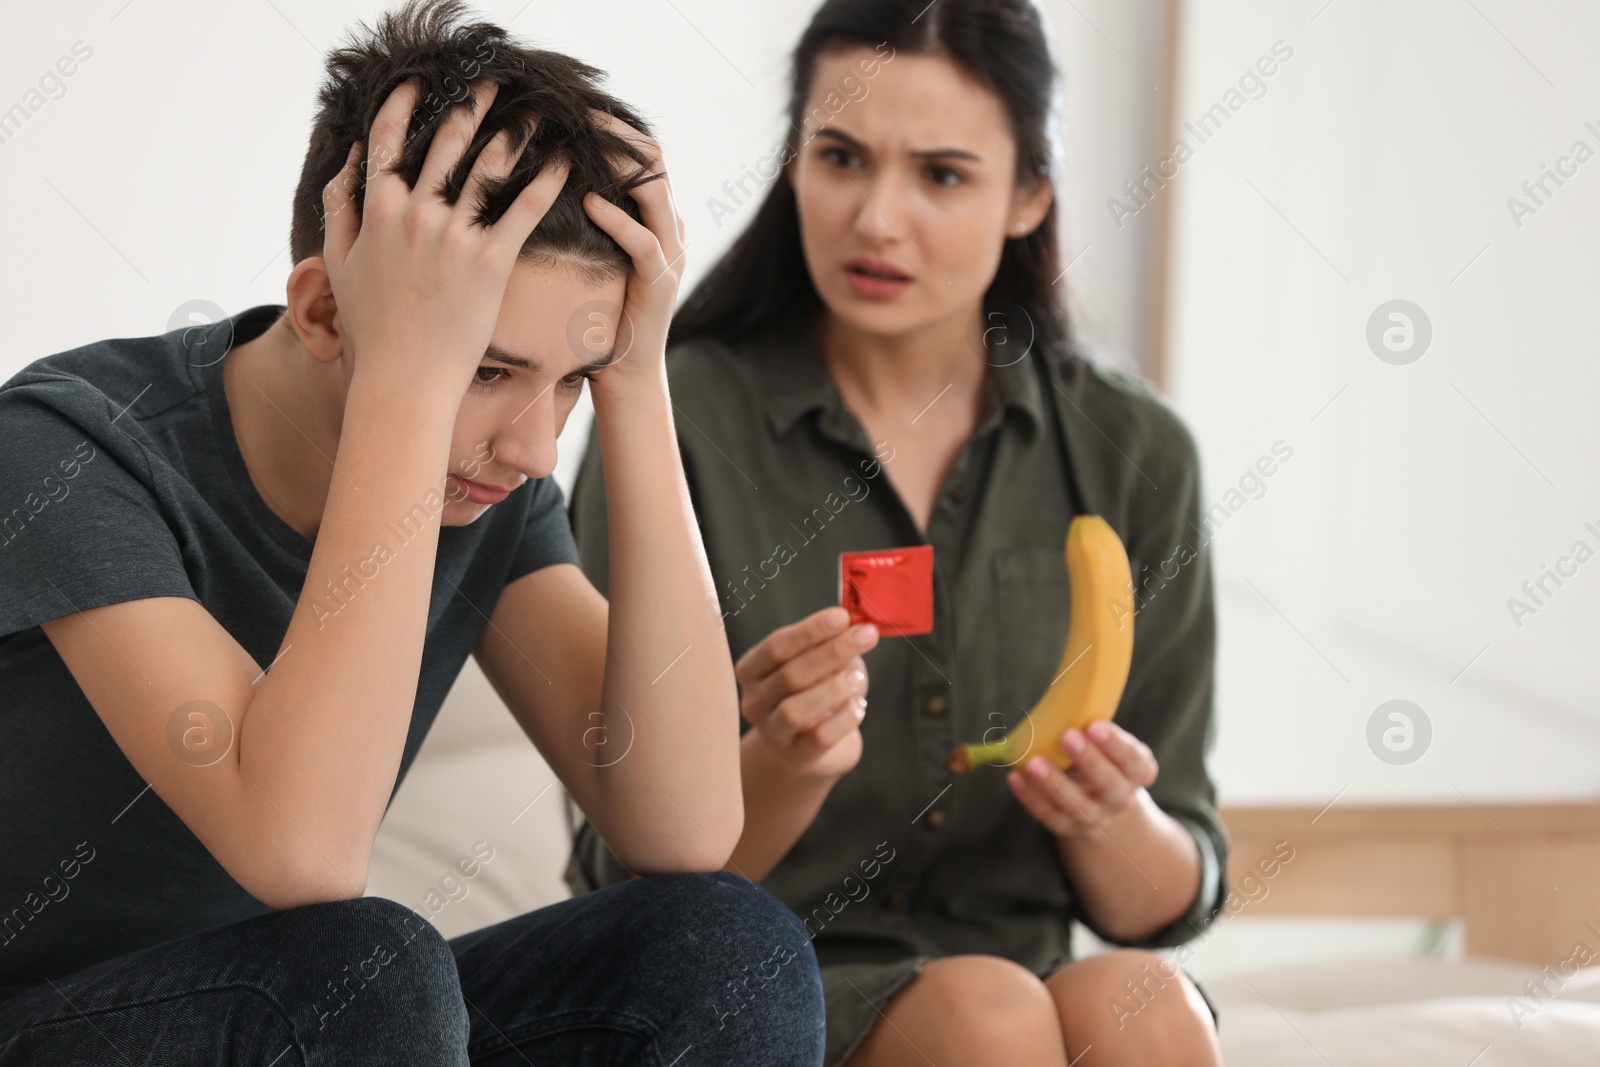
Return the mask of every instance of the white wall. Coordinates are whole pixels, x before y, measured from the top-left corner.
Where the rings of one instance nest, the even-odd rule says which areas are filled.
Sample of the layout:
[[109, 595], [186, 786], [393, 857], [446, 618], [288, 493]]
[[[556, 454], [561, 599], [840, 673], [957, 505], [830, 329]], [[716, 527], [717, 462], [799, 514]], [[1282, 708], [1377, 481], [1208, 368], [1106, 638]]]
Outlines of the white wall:
[[[1600, 781], [1600, 715], [1595, 707], [1600, 561], [1585, 565], [1518, 626], [1506, 602], [1581, 539], [1600, 552], [1600, 495], [1593, 404], [1599, 382], [1593, 328], [1600, 161], [1591, 161], [1518, 227], [1506, 202], [1581, 139], [1600, 152], [1596, 70], [1586, 48], [1600, 30], [1594, 6], [1568, 0], [1530, 7], [1493, 0], [1428, 0], [1400, 5], [1356, 0], [1279, 2], [1190, 2], [1180, 114], [1194, 120], [1280, 39], [1294, 54], [1183, 166], [1177, 181], [1172, 390], [1201, 439], [1211, 500], [1218, 501], [1279, 440], [1294, 454], [1214, 530], [1222, 617], [1221, 740], [1214, 765], [1228, 800], [1305, 800], [1423, 797], [1459, 803], [1509, 797], [1594, 796]], [[1432, 322], [1432, 344], [1416, 362], [1398, 366], [1379, 360], [1364, 339], [1369, 315], [1396, 297], [1417, 303]], [[1392, 698], [1416, 703], [1432, 723], [1432, 744], [1417, 762], [1394, 766], [1375, 757], [1365, 737], [1369, 716]]]

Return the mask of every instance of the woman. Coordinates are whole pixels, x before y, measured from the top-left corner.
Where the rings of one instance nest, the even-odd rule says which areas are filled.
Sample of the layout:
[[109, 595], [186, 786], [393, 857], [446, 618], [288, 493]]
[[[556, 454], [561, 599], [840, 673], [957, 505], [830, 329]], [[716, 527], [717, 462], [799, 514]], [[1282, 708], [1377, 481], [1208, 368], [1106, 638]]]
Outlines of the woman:
[[[1185, 543], [1199, 515], [1199, 467], [1190, 433], [1146, 385], [1078, 359], [1052, 283], [1060, 276], [1049, 137], [1056, 73], [1039, 11], [1025, 0], [827, 0], [797, 45], [781, 174], [736, 243], [675, 317], [668, 366], [681, 446], [742, 690], [745, 830], [726, 867], [761, 883], [803, 917], [821, 966], [828, 1007], [828, 1065], [1219, 1063], [1213, 1015], [1191, 980], [1147, 950], [1192, 939], [1219, 907], [1225, 845], [1203, 759], [1212, 735], [1213, 610], [1208, 558]], [[1115, 721], [1062, 736], [1075, 765], [1064, 774], [1045, 761], [951, 779], [943, 763], [953, 746], [1016, 724], [1053, 678], [1069, 624], [1062, 542], [1071, 517], [1102, 514], [1125, 540], [1138, 582], [1133, 670]], [[848, 627], [837, 601], [840, 551], [932, 544], [936, 567], [933, 631], [883, 639], [869, 623]], [[602, 591], [608, 579], [603, 470], [591, 446], [574, 492], [573, 519], [586, 569]], [[588, 826], [581, 828], [567, 879], [580, 892], [629, 876]], [[1128, 948], [1071, 962], [1071, 919]]]

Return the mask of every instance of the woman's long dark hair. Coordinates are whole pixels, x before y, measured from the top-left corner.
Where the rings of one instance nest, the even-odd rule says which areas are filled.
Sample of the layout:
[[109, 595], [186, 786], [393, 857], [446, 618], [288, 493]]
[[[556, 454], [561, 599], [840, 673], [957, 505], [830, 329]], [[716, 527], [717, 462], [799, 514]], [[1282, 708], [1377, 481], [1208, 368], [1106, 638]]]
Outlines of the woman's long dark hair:
[[[1008, 116], [1017, 149], [1017, 182], [1052, 181], [1052, 102], [1058, 74], [1041, 14], [1033, 0], [838, 0], [825, 0], [794, 49], [788, 112], [790, 132], [781, 159], [792, 160], [803, 145], [799, 142], [817, 59], [828, 51], [858, 45], [879, 49], [886, 42], [893, 54], [945, 54], [973, 80], [995, 92]], [[784, 166], [749, 225], [691, 293], [673, 319], [669, 345], [705, 335], [730, 343], [791, 315], [822, 306], [804, 260], [795, 193]], [[1000, 313], [1009, 327], [1019, 308], [1031, 323], [1035, 346], [1065, 367], [1078, 360], [1067, 311], [1055, 288], [1061, 257], [1056, 232], [1057, 209], [1054, 199], [1041, 224], [1025, 238], [1006, 238], [997, 272], [985, 295], [985, 316]]]

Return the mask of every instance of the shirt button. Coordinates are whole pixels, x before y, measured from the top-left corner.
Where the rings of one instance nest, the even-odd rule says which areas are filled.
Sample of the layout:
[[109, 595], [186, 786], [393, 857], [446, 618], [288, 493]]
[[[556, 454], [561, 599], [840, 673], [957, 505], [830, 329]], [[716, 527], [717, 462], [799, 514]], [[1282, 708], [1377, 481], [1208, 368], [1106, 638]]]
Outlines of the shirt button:
[[904, 908], [906, 901], [906, 894], [902, 891], [897, 890], [889, 893], [883, 898], [883, 906], [889, 910], [900, 910]]
[[934, 829], [939, 829], [946, 823], [946, 814], [944, 810], [935, 808], [929, 811], [927, 818], [928, 825]]
[[964, 489], [956, 488], [950, 491], [949, 496], [950, 500], [956, 504], [960, 504], [964, 502], [966, 498], [966, 493]]
[[947, 705], [944, 697], [936, 694], [929, 697], [925, 703], [924, 707], [925, 713], [931, 716], [937, 716], [944, 713]]

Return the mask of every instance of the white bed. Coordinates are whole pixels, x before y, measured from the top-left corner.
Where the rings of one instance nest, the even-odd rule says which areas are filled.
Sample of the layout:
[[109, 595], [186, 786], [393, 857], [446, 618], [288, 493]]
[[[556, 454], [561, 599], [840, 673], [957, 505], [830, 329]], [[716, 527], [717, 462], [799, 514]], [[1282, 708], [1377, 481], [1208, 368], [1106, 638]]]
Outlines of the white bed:
[[[1218, 1006], [1222, 1044], [1229, 1067], [1290, 1067], [1297, 1064], [1426, 1067], [1537, 1067], [1600, 1063], [1600, 838], [1600, 807], [1588, 804], [1463, 804], [1300, 808], [1236, 808], [1224, 812], [1231, 839], [1230, 882], [1236, 887], [1255, 870], [1247, 912], [1254, 917], [1323, 916], [1412, 917], [1461, 922], [1466, 957], [1457, 961], [1398, 959], [1328, 963], [1258, 970], [1205, 979], [1206, 990]], [[1267, 879], [1256, 866], [1280, 840], [1291, 843], [1295, 856]]]
[[1600, 967], [1587, 967], [1572, 975], [1551, 997], [1528, 1013], [1512, 1014], [1511, 1002], [1531, 1004], [1522, 983], [1540, 980], [1538, 967], [1472, 959], [1455, 962], [1412, 960], [1320, 964], [1263, 971], [1207, 980], [1206, 989], [1218, 1006], [1221, 1042], [1228, 1067], [1345, 1067], [1561, 1067], [1600, 1064]]

